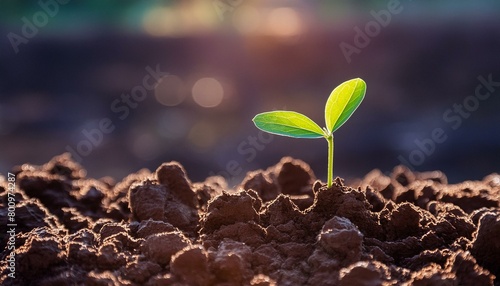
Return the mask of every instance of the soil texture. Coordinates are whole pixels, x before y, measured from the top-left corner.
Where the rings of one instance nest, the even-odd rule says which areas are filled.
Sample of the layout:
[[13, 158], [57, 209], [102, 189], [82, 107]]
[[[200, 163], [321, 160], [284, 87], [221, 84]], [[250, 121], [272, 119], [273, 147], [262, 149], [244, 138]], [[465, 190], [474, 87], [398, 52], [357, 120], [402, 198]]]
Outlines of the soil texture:
[[7, 222], [8, 184], [6, 177], [0, 176], [0, 213], [1, 285], [316, 285], [500, 285], [500, 241], [500, 174], [492, 174], [479, 181], [467, 181], [457, 184], [448, 184], [445, 174], [439, 171], [420, 173], [413, 172], [402, 166], [396, 167], [388, 177], [377, 169], [349, 185], [338, 177], [330, 189], [316, 178], [308, 165], [300, 160], [285, 157], [276, 165], [265, 170], [249, 172], [239, 187], [230, 190], [222, 177], [209, 177], [203, 182], [191, 182], [178, 162], [163, 163], [154, 173], [144, 169], [129, 175], [119, 183], [108, 177], [96, 179], [86, 177], [86, 171], [64, 154], [41, 166], [25, 165], [14, 168], [16, 176], [16, 194], [15, 279], [8, 276], [11, 271], [7, 258], [10, 254]]

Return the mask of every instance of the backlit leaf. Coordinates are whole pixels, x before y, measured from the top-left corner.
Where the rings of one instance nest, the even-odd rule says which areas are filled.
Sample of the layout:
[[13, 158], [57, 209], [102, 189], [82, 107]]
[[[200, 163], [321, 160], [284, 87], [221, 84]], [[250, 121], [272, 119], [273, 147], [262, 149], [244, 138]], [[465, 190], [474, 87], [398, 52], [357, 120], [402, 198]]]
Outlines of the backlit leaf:
[[360, 104], [364, 98], [366, 90], [366, 84], [361, 78], [357, 78], [345, 82], [341, 84], [333, 90], [328, 99], [325, 108], [325, 120], [327, 128], [331, 133], [335, 132], [339, 128], [347, 121]]
[[274, 111], [270, 112], [267, 112], [256, 115], [253, 119], [254, 124], [260, 129], [267, 132], [275, 134], [297, 138], [320, 138], [324, 136], [324, 132], [316, 123], [306, 116], [297, 112], [287, 111]]

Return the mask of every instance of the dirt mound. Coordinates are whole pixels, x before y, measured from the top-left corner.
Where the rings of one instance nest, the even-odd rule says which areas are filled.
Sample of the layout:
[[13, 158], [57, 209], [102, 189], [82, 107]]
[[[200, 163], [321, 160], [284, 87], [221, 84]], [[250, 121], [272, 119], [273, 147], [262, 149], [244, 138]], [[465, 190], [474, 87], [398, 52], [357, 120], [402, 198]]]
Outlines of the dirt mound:
[[2, 285], [415, 285], [500, 285], [500, 265], [500, 174], [491, 174], [482, 180], [450, 185], [442, 172], [413, 173], [400, 165], [388, 177], [376, 169], [349, 187], [338, 177], [330, 189], [317, 180], [306, 163], [286, 157], [279, 164], [264, 171], [250, 172], [238, 188], [229, 191], [222, 177], [211, 177], [200, 183], [191, 182], [180, 164], [173, 162], [163, 164], [153, 173], [144, 169], [115, 184], [110, 178], [94, 179], [86, 177], [86, 172], [66, 155], [61, 155], [42, 166], [23, 165], [12, 170], [16, 175], [16, 200], [15, 279], [8, 276], [12, 269], [6, 260], [10, 254], [7, 221], [8, 183], [5, 177], [0, 177], [1, 235], [2, 260], [0, 267]]

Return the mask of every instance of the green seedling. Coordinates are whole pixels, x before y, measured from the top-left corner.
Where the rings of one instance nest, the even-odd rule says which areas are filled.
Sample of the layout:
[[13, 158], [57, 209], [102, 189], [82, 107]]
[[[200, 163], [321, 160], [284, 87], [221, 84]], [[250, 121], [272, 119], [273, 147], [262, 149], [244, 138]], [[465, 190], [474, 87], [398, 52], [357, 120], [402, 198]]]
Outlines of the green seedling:
[[322, 128], [312, 120], [303, 114], [291, 111], [275, 111], [260, 113], [252, 119], [257, 128], [269, 133], [296, 138], [306, 138], [311, 139], [324, 137], [328, 143], [328, 187], [332, 187], [334, 164], [333, 165], [334, 153], [334, 138], [333, 133], [341, 127], [350, 117], [361, 103], [364, 98], [366, 90], [366, 84], [361, 78], [356, 78], [345, 82], [336, 87], [331, 93], [326, 103], [325, 110], [325, 117], [326, 127]]

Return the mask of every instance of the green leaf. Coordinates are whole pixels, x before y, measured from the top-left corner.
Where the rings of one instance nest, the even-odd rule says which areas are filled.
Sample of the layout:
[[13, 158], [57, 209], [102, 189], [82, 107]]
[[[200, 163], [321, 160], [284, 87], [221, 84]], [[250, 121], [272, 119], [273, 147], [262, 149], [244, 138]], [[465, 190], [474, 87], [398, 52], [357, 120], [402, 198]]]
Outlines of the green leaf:
[[254, 124], [260, 129], [269, 133], [286, 136], [297, 138], [320, 138], [325, 136], [324, 132], [316, 123], [306, 116], [296, 112], [288, 111], [274, 111], [270, 112], [266, 112], [256, 115], [253, 119]]
[[332, 91], [327, 101], [325, 109], [325, 120], [328, 131], [332, 133], [342, 126], [350, 117], [360, 104], [364, 98], [366, 90], [366, 84], [361, 78], [357, 78], [345, 82], [341, 84]]

